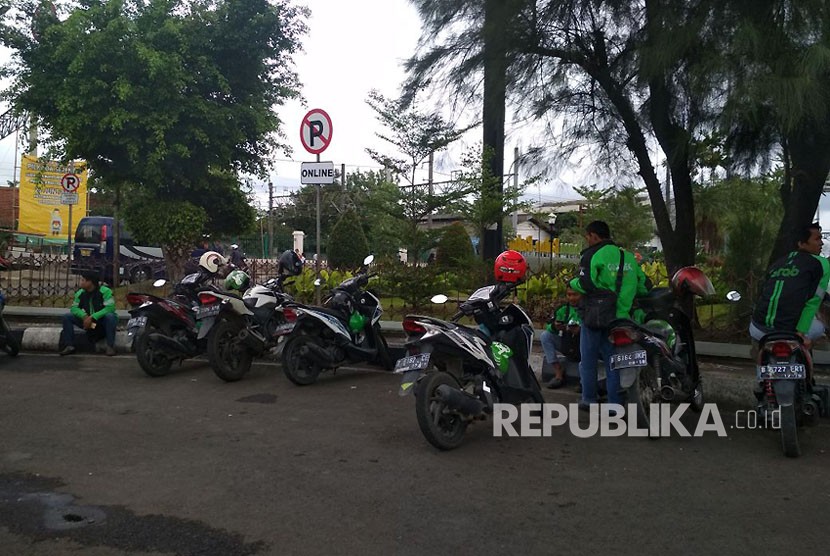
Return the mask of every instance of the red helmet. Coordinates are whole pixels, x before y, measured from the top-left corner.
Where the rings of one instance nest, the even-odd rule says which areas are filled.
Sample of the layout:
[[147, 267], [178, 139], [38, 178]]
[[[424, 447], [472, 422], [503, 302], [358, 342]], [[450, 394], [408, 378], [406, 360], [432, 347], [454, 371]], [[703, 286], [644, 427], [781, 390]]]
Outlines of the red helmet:
[[671, 280], [671, 286], [676, 294], [681, 294], [688, 292], [702, 297], [715, 294], [715, 290], [709, 278], [698, 268], [692, 266], [682, 268], [675, 273]]
[[519, 283], [524, 277], [527, 270], [527, 263], [524, 257], [516, 251], [512, 250], [508, 250], [503, 252], [496, 258], [494, 266], [494, 272], [496, 281], [510, 283]]

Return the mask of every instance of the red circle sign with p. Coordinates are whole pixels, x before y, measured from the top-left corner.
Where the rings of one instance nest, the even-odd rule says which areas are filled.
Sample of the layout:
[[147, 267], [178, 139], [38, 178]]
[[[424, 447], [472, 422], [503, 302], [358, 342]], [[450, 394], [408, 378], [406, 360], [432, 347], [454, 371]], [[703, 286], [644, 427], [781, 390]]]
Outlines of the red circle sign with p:
[[80, 178], [76, 175], [72, 173], [66, 173], [61, 179], [61, 185], [64, 190], [69, 193], [75, 193], [79, 187], [80, 183]]
[[321, 109], [313, 109], [306, 114], [302, 120], [300, 132], [302, 144], [307, 151], [312, 154], [319, 154], [325, 150], [329, 145], [331, 141], [333, 130], [331, 119], [327, 113]]

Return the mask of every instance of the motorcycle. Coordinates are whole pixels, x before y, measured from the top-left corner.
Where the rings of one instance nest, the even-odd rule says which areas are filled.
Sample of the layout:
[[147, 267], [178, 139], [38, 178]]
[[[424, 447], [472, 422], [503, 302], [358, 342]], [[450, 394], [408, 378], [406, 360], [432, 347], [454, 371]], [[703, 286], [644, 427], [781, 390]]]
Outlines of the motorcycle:
[[[432, 445], [442, 450], [449, 450], [460, 446], [468, 425], [477, 420], [483, 420], [492, 414], [496, 403], [544, 403], [537, 377], [529, 364], [533, 335], [533, 322], [521, 306], [511, 303], [502, 308], [499, 304], [515, 289], [515, 284], [500, 283], [478, 289], [459, 307], [459, 311], [448, 321], [425, 316], [407, 315], [402, 324], [407, 337], [405, 346], [409, 355], [396, 361], [395, 373], [403, 375], [399, 393], [403, 397], [414, 390], [417, 420], [421, 431]], [[472, 328], [456, 323], [462, 316], [472, 316], [479, 328]], [[433, 303], [445, 303], [448, 297], [440, 295], [433, 298]]]
[[[812, 352], [804, 346], [802, 337], [792, 332], [774, 332], [764, 336], [757, 342], [756, 375], [758, 386], [755, 391], [759, 422], [765, 423], [765, 428], [780, 428], [783, 454], [788, 457], [797, 457], [802, 454], [798, 436], [798, 427], [816, 425], [821, 417], [830, 417], [830, 386], [817, 384], [813, 376]], [[727, 294], [727, 299], [734, 302], [740, 301], [741, 296], [739, 292], [734, 291]], [[826, 294], [820, 311], [826, 313], [830, 300]]]
[[[199, 304], [198, 293], [206, 288], [206, 284], [217, 274], [201, 270], [189, 274], [174, 286], [173, 294], [167, 299], [150, 294], [138, 293], [128, 293], [127, 300], [132, 307], [129, 312], [131, 316], [127, 324], [128, 336], [133, 339], [133, 347], [139, 364], [146, 374], [153, 377], [165, 376], [175, 361], [182, 361], [205, 352], [206, 342], [198, 338], [199, 325], [195, 317], [195, 311]], [[161, 287], [167, 282], [162, 279], [153, 283], [154, 287]]]
[[[21, 348], [20, 343], [14, 335], [3, 317], [3, 313], [5, 306], [5, 296], [0, 291], [0, 348], [12, 357], [17, 356]], [[11, 267], [11, 263], [0, 256], [0, 270], [6, 270]]]
[[643, 325], [628, 319], [617, 319], [609, 325], [609, 339], [614, 349], [609, 362], [610, 370], [619, 372], [621, 389], [625, 392], [623, 404], [637, 403], [637, 424], [643, 428], [650, 428], [649, 412], [651, 404], [688, 402], [693, 410], [701, 412], [704, 402], [703, 387], [696, 355], [692, 321], [687, 311], [692, 307], [695, 295], [704, 296], [714, 294], [714, 288], [708, 278], [696, 267], [686, 267], [677, 271], [671, 281], [671, 288], [653, 288], [646, 297], [635, 298], [635, 306], [644, 312]]
[[204, 291], [199, 293], [200, 306], [196, 313], [196, 319], [201, 323], [198, 339], [207, 338], [207, 353], [211, 366], [218, 377], [227, 382], [238, 381], [249, 371], [254, 357], [259, 357], [269, 351], [277, 355], [282, 346], [284, 337], [294, 329], [294, 323], [286, 320], [283, 312], [285, 304], [294, 299], [282, 290], [289, 282], [283, 277], [269, 279], [265, 284], [252, 286], [241, 296], [232, 292]]
[[370, 255], [363, 260], [364, 267], [357, 275], [344, 281], [334, 288], [321, 307], [292, 304], [285, 308], [285, 317], [295, 322], [295, 327], [283, 350], [283, 370], [287, 378], [296, 385], [309, 385], [314, 383], [322, 371], [336, 368], [345, 364], [366, 362], [375, 363], [390, 371], [392, 364], [387, 343], [381, 331], [379, 321], [383, 312], [379, 299], [365, 288], [373, 274], [367, 272], [367, 267], [375, 258]]

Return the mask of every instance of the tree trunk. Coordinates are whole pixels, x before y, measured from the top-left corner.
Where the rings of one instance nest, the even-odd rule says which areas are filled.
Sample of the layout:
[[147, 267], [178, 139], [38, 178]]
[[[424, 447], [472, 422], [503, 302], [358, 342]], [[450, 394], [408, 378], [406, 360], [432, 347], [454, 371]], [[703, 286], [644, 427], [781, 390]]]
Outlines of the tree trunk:
[[[485, 153], [489, 153], [488, 165], [492, 176], [497, 179], [496, 191], [501, 196], [504, 170], [504, 143], [507, 55], [505, 24], [508, 12], [502, 0], [485, 0], [485, 16], [483, 32], [484, 75], [483, 120], [483, 148]], [[498, 217], [496, 224], [496, 231], [486, 230], [481, 239], [481, 252], [484, 259], [494, 259], [502, 251], [503, 243], [502, 217]], [[490, 186], [485, 183], [484, 187]]]
[[188, 245], [184, 246], [180, 245], [164, 245], [163, 250], [165, 262], [167, 279], [171, 284], [176, 283], [184, 276], [185, 269], [185, 265], [191, 252], [192, 246]]
[[784, 205], [784, 214], [770, 258], [769, 264], [796, 248], [796, 239], [799, 228], [813, 222], [827, 177], [830, 172], [830, 131], [825, 127], [815, 126], [815, 129], [802, 129], [786, 139], [791, 165], [788, 172], [790, 176], [789, 183], [782, 184], [782, 201]]

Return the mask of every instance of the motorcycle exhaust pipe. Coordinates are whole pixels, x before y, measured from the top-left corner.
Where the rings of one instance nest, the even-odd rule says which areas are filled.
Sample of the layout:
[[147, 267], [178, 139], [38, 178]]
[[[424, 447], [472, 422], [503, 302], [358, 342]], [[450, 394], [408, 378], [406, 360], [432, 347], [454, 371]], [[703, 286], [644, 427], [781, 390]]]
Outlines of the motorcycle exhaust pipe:
[[660, 395], [663, 400], [669, 402], [674, 400], [676, 396], [676, 390], [672, 386], [666, 385], [660, 388]]
[[184, 344], [176, 339], [157, 333], [151, 333], [149, 339], [157, 345], [172, 351], [184, 354], [188, 356], [195, 356], [198, 350], [193, 347]]
[[257, 353], [262, 353], [265, 348], [265, 341], [245, 328], [239, 332], [237, 337], [243, 344], [251, 350]]
[[300, 348], [299, 353], [302, 357], [306, 357], [312, 360], [316, 363], [322, 366], [333, 366], [336, 362], [331, 353], [327, 350], [313, 343], [306, 343]]
[[479, 415], [483, 412], [485, 405], [482, 401], [467, 393], [452, 387], [446, 384], [441, 384], [436, 388], [435, 392], [448, 407], [457, 411], [474, 417]]

